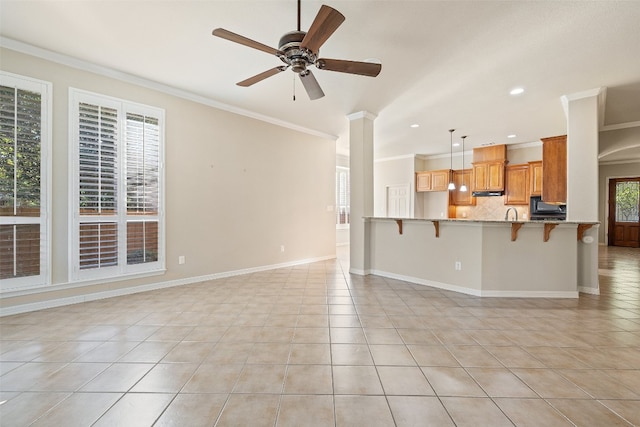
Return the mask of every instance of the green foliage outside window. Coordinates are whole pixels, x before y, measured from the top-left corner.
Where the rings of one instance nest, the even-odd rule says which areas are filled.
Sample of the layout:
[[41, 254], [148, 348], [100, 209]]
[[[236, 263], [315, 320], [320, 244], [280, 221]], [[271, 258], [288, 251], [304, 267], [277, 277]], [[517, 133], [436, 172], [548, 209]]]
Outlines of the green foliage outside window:
[[616, 183], [616, 222], [639, 222], [640, 191], [640, 181], [625, 181]]

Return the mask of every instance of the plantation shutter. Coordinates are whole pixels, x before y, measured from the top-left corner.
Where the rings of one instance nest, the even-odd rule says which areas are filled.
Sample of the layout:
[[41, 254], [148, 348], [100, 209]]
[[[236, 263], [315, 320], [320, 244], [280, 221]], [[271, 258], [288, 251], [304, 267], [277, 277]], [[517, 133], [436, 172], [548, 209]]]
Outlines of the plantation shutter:
[[79, 103], [79, 201], [80, 269], [87, 269], [118, 265], [118, 224], [117, 220], [118, 206], [117, 200], [118, 194], [118, 113], [116, 109], [85, 103]]
[[127, 264], [137, 264], [158, 261], [159, 196], [159, 163], [160, 129], [158, 119], [139, 114], [127, 113], [126, 149], [127, 203]]
[[162, 201], [163, 111], [159, 109], [92, 93], [71, 89], [74, 123], [71, 154], [71, 160], [74, 170], [71, 174], [75, 200], [71, 238], [73, 245], [72, 264], [70, 268], [73, 281], [110, 278], [160, 271], [164, 269], [164, 242], [162, 221], [163, 215]]
[[28, 285], [39, 285], [48, 283], [48, 229], [46, 185], [48, 168], [45, 161], [49, 138], [47, 130], [48, 116], [47, 100], [51, 84], [2, 72], [0, 76], [0, 280], [3, 290]]

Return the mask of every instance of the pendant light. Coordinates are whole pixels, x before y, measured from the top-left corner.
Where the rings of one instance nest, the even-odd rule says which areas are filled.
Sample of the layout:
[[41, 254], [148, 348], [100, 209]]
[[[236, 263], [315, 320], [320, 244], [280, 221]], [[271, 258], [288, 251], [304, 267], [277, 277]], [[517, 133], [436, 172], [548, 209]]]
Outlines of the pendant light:
[[466, 192], [467, 190], [467, 186], [465, 185], [465, 181], [464, 166], [465, 168], [464, 159], [464, 144], [465, 138], [468, 136], [462, 136], [462, 184], [459, 191], [462, 192]]
[[453, 180], [453, 176], [452, 169], [453, 171], [452, 164], [452, 152], [453, 146], [452, 139], [452, 135], [455, 130], [456, 129], [449, 129], [450, 135], [450, 171], [449, 173], [450, 177], [450, 181], [448, 186], [448, 190], [455, 190], [456, 186]]

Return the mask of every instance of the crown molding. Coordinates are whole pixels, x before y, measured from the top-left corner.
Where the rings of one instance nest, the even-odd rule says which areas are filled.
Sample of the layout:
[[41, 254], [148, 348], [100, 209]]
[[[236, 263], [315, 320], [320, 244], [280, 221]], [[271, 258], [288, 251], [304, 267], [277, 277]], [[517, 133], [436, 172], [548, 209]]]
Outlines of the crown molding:
[[402, 155], [389, 157], [381, 158], [374, 159], [375, 164], [376, 163], [388, 161], [402, 160], [407, 159], [413, 159], [419, 156], [412, 154], [408, 154], [406, 155]]
[[133, 84], [197, 103], [222, 110], [307, 134], [330, 140], [336, 141], [338, 136], [319, 131], [255, 112], [217, 101], [213, 99], [134, 75], [55, 52], [5, 37], [0, 36], [0, 47], [15, 51], [77, 69]]
[[358, 111], [360, 112], [355, 112], [347, 115], [347, 118], [351, 121], [357, 120], [359, 119], [366, 118], [373, 121], [378, 117], [374, 114], [367, 111]]
[[598, 125], [600, 130], [604, 125], [604, 118], [607, 88], [607, 87], [601, 87], [561, 96], [561, 101], [565, 116], [568, 120], [568, 106], [569, 102], [587, 98], [597, 97], [598, 107]]
[[630, 128], [639, 127], [640, 127], [640, 121], [635, 121], [633, 122], [620, 123], [618, 124], [606, 125], [601, 128], [600, 131], [611, 131]]

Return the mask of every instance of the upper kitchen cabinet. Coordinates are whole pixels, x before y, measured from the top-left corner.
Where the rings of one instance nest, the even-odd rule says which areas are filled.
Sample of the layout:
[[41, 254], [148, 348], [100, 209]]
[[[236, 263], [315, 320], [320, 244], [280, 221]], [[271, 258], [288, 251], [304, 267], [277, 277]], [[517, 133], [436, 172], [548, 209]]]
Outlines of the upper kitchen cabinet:
[[450, 205], [455, 206], [468, 206], [476, 204], [476, 198], [472, 196], [471, 191], [462, 192], [460, 189], [464, 183], [469, 188], [471, 184], [472, 174], [472, 169], [467, 169], [463, 170], [453, 170], [453, 181], [456, 187], [455, 190], [450, 190]]
[[542, 200], [547, 203], [566, 203], [567, 183], [567, 156], [566, 143], [567, 137], [565, 135], [540, 139], [543, 143], [542, 176]]
[[506, 162], [506, 145], [498, 145], [476, 148], [473, 151], [472, 192], [478, 192], [492, 191], [500, 192], [504, 191], [504, 170]]
[[529, 172], [530, 168], [528, 164], [521, 164], [517, 165], [510, 165], [505, 168], [505, 190], [504, 199], [505, 205], [528, 205], [530, 196], [529, 193], [530, 184], [529, 179]]
[[529, 163], [530, 196], [542, 196], [542, 182], [543, 170], [542, 161], [534, 161]]
[[426, 171], [416, 172], [416, 192], [441, 191], [448, 191], [448, 185], [451, 170], [445, 169], [447, 170], [442, 170]]

